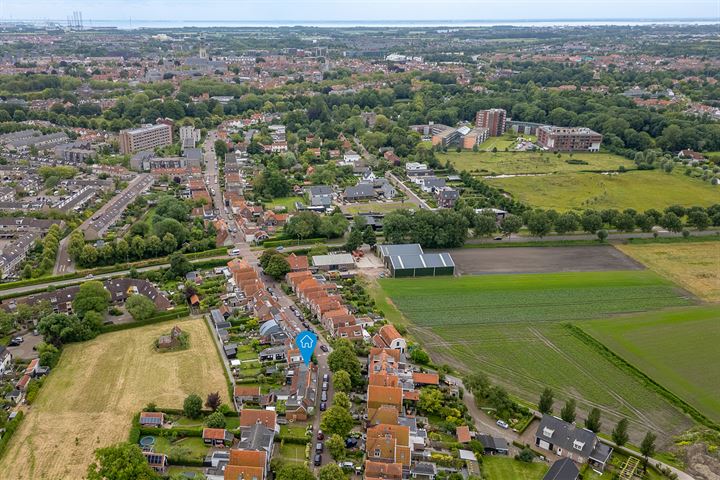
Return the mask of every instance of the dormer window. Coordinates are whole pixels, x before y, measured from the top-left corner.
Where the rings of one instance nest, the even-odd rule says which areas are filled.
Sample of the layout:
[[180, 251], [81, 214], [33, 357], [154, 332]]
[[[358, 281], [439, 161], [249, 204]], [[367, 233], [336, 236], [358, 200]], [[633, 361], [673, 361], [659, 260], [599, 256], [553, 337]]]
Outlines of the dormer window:
[[544, 427], [543, 430], [543, 434], [545, 437], [552, 438], [553, 434], [554, 434], [554, 430], [547, 427]]
[[374, 454], [375, 457], [380, 457], [381, 455], [381, 450], [379, 449], [375, 449]]
[[573, 448], [581, 452], [585, 445], [585, 442], [580, 442], [582, 441], [575, 440], [573, 443]]

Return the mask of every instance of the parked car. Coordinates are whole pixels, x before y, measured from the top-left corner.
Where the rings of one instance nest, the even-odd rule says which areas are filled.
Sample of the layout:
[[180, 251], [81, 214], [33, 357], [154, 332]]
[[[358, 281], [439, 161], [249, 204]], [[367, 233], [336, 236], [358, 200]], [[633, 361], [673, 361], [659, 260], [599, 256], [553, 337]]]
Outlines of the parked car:
[[322, 462], [322, 455], [318, 454], [317, 453], [314, 457], [314, 466], [321, 466]]
[[509, 427], [508, 423], [502, 420], [499, 420], [495, 423], [502, 428], [506, 429], [510, 428]]
[[319, 346], [322, 351], [327, 353], [329, 350], [327, 346], [323, 344]]
[[326, 411], [327, 407], [327, 403], [326, 402], [322, 402], [320, 405], [320, 411]]
[[324, 440], [324, 433], [320, 429], [317, 433], [317, 439], [320, 440]]
[[324, 392], [328, 390], [329, 386], [328, 382], [326, 380], [322, 385], [322, 391]]
[[326, 402], [327, 400], [327, 391], [322, 391], [321, 396], [321, 400], [322, 402]]
[[317, 442], [315, 448], [316, 453], [322, 453], [323, 451], [324, 446], [322, 442]]
[[282, 251], [284, 250], [284, 246], [279, 246], [277, 247], [276, 248], [277, 251]]
[[325, 382], [329, 381], [329, 374], [325, 373], [323, 376], [323, 382]]
[[8, 345], [11, 346], [17, 346], [21, 344], [24, 341], [22, 337], [16, 337], [12, 338]]

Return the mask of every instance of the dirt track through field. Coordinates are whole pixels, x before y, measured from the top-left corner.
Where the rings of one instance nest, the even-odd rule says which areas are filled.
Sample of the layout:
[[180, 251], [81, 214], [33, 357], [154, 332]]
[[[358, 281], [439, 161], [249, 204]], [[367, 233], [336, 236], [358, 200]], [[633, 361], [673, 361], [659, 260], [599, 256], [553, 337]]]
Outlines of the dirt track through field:
[[[219, 358], [208, 329], [200, 317], [191, 320], [171, 322], [102, 335], [95, 340], [67, 346], [59, 364], [46, 380], [35, 403], [30, 409], [0, 462], [0, 478], [16, 480], [55, 479], [82, 479], [96, 449], [127, 439], [133, 415], [152, 401], [159, 406], [178, 408], [189, 393], [197, 393], [203, 397], [210, 392], [219, 391], [224, 402], [228, 401], [226, 384]], [[175, 323], [190, 335], [190, 349], [158, 354], [152, 346], [157, 336], [168, 333]]]

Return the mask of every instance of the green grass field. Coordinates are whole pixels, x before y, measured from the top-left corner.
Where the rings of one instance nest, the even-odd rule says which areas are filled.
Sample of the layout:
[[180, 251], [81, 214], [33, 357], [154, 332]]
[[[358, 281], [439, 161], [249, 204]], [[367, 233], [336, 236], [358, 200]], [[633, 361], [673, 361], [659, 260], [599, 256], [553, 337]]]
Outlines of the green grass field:
[[483, 465], [484, 477], [488, 480], [541, 480], [549, 468], [547, 464], [541, 463], [524, 463], [510, 458], [498, 456], [483, 456]]
[[492, 185], [504, 189], [518, 199], [538, 208], [563, 210], [596, 209], [614, 208], [618, 209], [633, 208], [640, 211], [652, 208], [661, 210], [670, 205], [677, 204], [688, 206], [698, 205], [707, 206], [720, 202], [720, 188], [703, 181], [685, 176], [678, 170], [670, 174], [654, 170], [652, 171], [633, 171], [615, 175], [605, 175], [594, 173], [569, 173], [540, 176], [531, 176], [491, 179], [486, 180]]
[[[567, 153], [563, 153], [560, 157], [550, 152], [509, 152], [499, 151], [495, 153], [488, 151], [475, 152], [469, 151], [465, 151], [458, 153], [452, 152], [436, 154], [443, 163], [449, 160], [458, 170], [464, 170], [482, 175], [505, 174], [530, 174], [593, 171], [616, 171], [621, 165], [630, 170], [635, 168], [634, 162], [619, 156], [607, 153], [574, 153], [572, 157]], [[566, 162], [571, 159], [582, 160], [588, 163], [587, 165], [570, 164]]]
[[679, 297], [677, 288], [670, 282], [649, 271], [612, 271], [608, 272], [559, 273], [555, 274], [500, 275], [424, 278], [407, 281], [403, 279], [382, 279], [380, 283], [398, 308], [418, 326], [441, 326], [474, 324], [498, 324], [549, 321], [566, 321], [582, 319], [593, 319], [603, 315], [644, 311], [649, 309], [689, 304], [689, 300]]
[[515, 135], [505, 135], [501, 137], [491, 137], [486, 140], [478, 146], [479, 150], [484, 151], [492, 151], [494, 147], [499, 151], [504, 151], [506, 148], [509, 149], [515, 144], [517, 136]]
[[710, 370], [720, 365], [720, 350], [717, 345], [720, 334], [720, 307], [714, 306], [651, 313], [586, 322], [581, 325], [583, 329], [614, 352], [660, 384], [678, 395], [713, 420], [720, 422], [720, 381], [708, 381]]
[[580, 326], [592, 319], [665, 307], [690, 305], [694, 302], [670, 282], [649, 271], [617, 271], [578, 273], [469, 276], [456, 278], [382, 279], [380, 284], [394, 306], [398, 308], [410, 323], [410, 332], [429, 352], [436, 363], [447, 363], [463, 371], [483, 371], [518, 397], [534, 402], [545, 386], [551, 386], [559, 402], [574, 397], [584, 413], [594, 406], [600, 406], [603, 412], [605, 429], [609, 429], [623, 415], [630, 419], [633, 432], [643, 432], [650, 426], [659, 431], [677, 434], [692, 423], [659, 394], [646, 388], [640, 380], [619, 368], [600, 353], [572, 334], [563, 324], [576, 320]]

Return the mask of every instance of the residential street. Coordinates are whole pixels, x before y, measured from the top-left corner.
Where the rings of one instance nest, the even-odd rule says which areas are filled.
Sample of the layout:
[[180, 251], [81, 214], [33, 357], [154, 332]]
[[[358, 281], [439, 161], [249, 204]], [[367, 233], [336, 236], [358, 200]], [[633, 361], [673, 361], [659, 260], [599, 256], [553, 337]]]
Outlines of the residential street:
[[430, 207], [428, 203], [417, 195], [398, 178], [392, 173], [389, 171], [384, 175], [389, 179], [391, 183], [408, 196], [408, 197], [422, 208], [429, 210], [435, 210], [434, 208]]
[[[271, 288], [288, 319], [288, 331], [294, 336], [306, 329], [299, 318], [288, 308], [295, 303], [289, 296], [285, 294], [279, 282], [262, 273], [258, 265], [258, 259], [260, 251], [252, 250], [250, 245], [244, 240], [237, 230], [237, 225], [233, 217], [226, 210], [220, 186], [221, 181], [218, 162], [214, 150], [214, 143], [217, 138], [215, 131], [210, 131], [204, 144], [205, 150], [205, 162], [206, 168], [204, 176], [209, 189], [214, 189], [213, 201], [220, 217], [225, 220], [230, 228], [236, 231], [230, 233], [235, 246], [240, 252], [240, 256], [257, 270], [266, 286]], [[319, 346], [324, 344], [330, 348], [325, 338], [317, 330], [313, 329], [318, 335], [318, 342], [315, 353], [318, 365], [317, 379], [318, 378], [316, 405], [316, 412], [312, 420], [313, 424], [313, 440], [315, 440], [320, 423], [320, 403], [323, 374], [330, 373], [327, 363], [328, 353], [323, 352]], [[330, 454], [323, 453], [323, 465], [331, 461]], [[327, 394], [329, 399], [333, 397], [332, 381]]]

